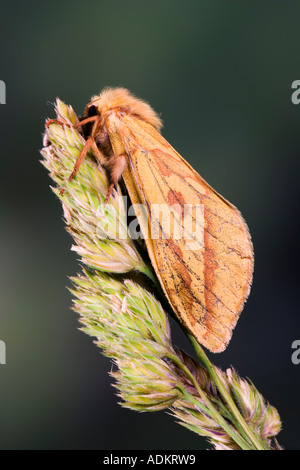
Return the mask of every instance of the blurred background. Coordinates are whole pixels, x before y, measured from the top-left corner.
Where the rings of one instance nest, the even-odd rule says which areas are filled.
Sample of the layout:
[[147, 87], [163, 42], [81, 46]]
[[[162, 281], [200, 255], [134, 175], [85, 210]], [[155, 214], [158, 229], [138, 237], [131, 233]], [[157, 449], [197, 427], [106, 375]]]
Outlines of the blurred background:
[[[79, 331], [78, 316], [70, 310], [71, 296], [66, 287], [71, 284], [67, 277], [81, 271], [75, 253], [70, 251], [72, 240], [65, 230], [60, 203], [50, 191], [50, 178], [39, 160], [45, 118], [54, 116], [53, 103], [56, 97], [73, 106], [79, 116], [92, 95], [106, 86], [124, 86], [151, 104], [164, 120], [163, 135], [214, 188], [240, 209], [249, 226], [255, 248], [255, 271], [251, 293], [227, 350], [208, 357], [223, 370], [232, 365], [242, 377], [249, 377], [267, 400], [278, 409], [284, 426], [277, 440], [287, 449], [300, 449], [300, 366], [292, 363], [292, 342], [300, 338], [299, 293], [299, 207], [300, 107], [291, 103], [292, 81], [300, 79], [299, 60], [300, 35], [299, 28], [300, 4], [296, 2], [238, 1], [144, 1], [138, 0], [21, 2], [13, 1], [1, 3], [0, 32], [1, 45], [0, 78], [6, 85], [6, 105], [0, 105], [1, 203], [1, 280], [0, 339], [6, 343], [6, 365], [0, 365], [0, 448], [5, 449], [206, 449], [206, 441], [180, 426], [166, 413], [140, 414], [120, 408], [109, 374], [111, 365], [88, 336]], [[176, 343], [191, 353], [190, 346], [172, 323]]]

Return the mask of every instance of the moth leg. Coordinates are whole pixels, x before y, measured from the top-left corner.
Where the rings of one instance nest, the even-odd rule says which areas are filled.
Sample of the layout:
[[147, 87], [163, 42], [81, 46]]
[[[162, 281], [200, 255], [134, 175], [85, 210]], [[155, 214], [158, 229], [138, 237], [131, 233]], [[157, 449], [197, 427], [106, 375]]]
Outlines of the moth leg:
[[[61, 125], [65, 125], [69, 127], [71, 127], [70, 123], [69, 123], [63, 118], [59, 119], [47, 119], [45, 126], [48, 127], [52, 124], [55, 123]], [[97, 116], [93, 116], [80, 121], [74, 125], [72, 126], [75, 128], [77, 128], [87, 123], [96, 121], [96, 120], [100, 118]]]
[[74, 168], [71, 174], [68, 179], [68, 181], [71, 181], [75, 176], [78, 171], [80, 166], [88, 151], [92, 146], [92, 141], [95, 140], [91, 137], [89, 137], [86, 142], [80, 154], [75, 163]]
[[108, 160], [106, 156], [100, 151], [93, 137], [89, 137], [91, 138], [91, 147], [94, 155], [96, 159], [101, 165], [102, 166], [106, 167], [107, 165]]
[[[71, 181], [75, 176], [78, 171], [80, 166], [88, 151], [91, 148], [92, 144], [92, 140], [95, 140], [91, 137], [89, 137], [86, 142], [80, 154], [75, 163], [74, 168], [71, 174], [68, 179], [68, 181]], [[64, 190], [64, 188], [63, 187], [60, 191], [60, 194], [63, 194]]]
[[93, 116], [86, 118], [74, 125], [74, 128], [77, 128], [91, 122], [95, 122], [95, 124], [93, 128], [93, 130], [88, 140], [90, 141], [90, 146], [92, 149], [95, 158], [101, 165], [105, 167], [107, 164], [107, 158], [101, 151], [98, 147], [95, 140], [94, 135], [95, 129], [97, 129], [97, 124], [99, 124], [95, 121], [99, 121], [99, 116]]
[[121, 154], [116, 158], [114, 159], [113, 164], [111, 171], [111, 180], [112, 182], [107, 193], [104, 204], [106, 204], [112, 193], [113, 189], [117, 187], [118, 181], [120, 180], [121, 176], [127, 165], [127, 160], [125, 155]]
[[106, 205], [111, 195], [114, 188], [115, 188], [115, 184], [113, 183], [112, 183], [109, 188], [104, 202], [104, 205]]
[[127, 165], [127, 160], [125, 155], [124, 154], [120, 154], [116, 159], [113, 164], [111, 175], [112, 183], [116, 186], [117, 186], [119, 179], [120, 181], [121, 176]]
[[53, 123], [55, 123], [61, 125], [65, 125], [69, 127], [71, 127], [69, 123], [68, 123], [62, 118], [61, 120], [55, 119], [47, 119], [45, 126], [47, 128]]
[[96, 122], [94, 121], [99, 120], [99, 116], [93, 116], [86, 118], [80, 121], [74, 125], [74, 128], [77, 128], [82, 126], [90, 122]]

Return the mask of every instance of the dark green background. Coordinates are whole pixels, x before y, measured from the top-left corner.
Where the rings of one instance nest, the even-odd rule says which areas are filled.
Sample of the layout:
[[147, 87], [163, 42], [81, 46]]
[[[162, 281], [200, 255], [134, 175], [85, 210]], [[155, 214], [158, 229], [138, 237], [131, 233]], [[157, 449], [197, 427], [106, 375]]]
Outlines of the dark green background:
[[[0, 106], [1, 200], [1, 284], [0, 339], [7, 343], [7, 364], [0, 366], [0, 447], [6, 449], [195, 449], [208, 447], [205, 440], [179, 426], [167, 413], [139, 414], [120, 408], [108, 375], [111, 366], [88, 337], [78, 330], [77, 316], [70, 309], [71, 297], [66, 288], [68, 277], [79, 271], [78, 261], [70, 248], [72, 241], [65, 231], [60, 204], [49, 189], [50, 179], [39, 161], [44, 121], [49, 116], [54, 118], [53, 102], [57, 96], [81, 113], [91, 96], [106, 86], [124, 86], [151, 103], [164, 119], [163, 134], [211, 185], [240, 209], [249, 225], [255, 249], [255, 270], [252, 291], [228, 349], [222, 354], [210, 356], [214, 363], [225, 369], [232, 364], [243, 377], [249, 377], [268, 401], [278, 408], [284, 425], [278, 441], [287, 449], [300, 449], [300, 367], [291, 363], [292, 341], [300, 339], [299, 294], [299, 203], [300, 107], [291, 103], [291, 83], [299, 78], [300, 3], [273, 1], [117, 1], [52, 1], [1, 2], [0, 25], [0, 79], [6, 82], [8, 104]], [[177, 344], [191, 350], [176, 329]]]

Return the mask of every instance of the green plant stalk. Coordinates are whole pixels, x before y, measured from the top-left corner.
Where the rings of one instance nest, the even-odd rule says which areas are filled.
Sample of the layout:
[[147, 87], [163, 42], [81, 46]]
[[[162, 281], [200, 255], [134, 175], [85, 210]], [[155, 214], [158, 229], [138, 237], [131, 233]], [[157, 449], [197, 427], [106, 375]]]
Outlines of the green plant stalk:
[[155, 274], [154, 273], [153, 268], [149, 266], [145, 263], [146, 264], [141, 265], [138, 270], [142, 273], [146, 274], [160, 291], [163, 295], [163, 292]]
[[198, 357], [202, 363], [207, 369], [212, 379], [215, 383], [221, 395], [227, 404], [232, 413], [237, 425], [241, 431], [247, 438], [249, 442], [253, 445], [255, 450], [267, 450], [267, 449], [256, 436], [248, 425], [245, 421], [223, 383], [219, 376], [216, 372], [215, 368], [208, 358], [199, 344], [191, 333], [187, 332], [186, 333]]
[[[168, 356], [175, 364], [179, 366], [189, 379], [190, 379], [198, 393], [206, 405], [206, 407], [201, 407], [203, 411], [209, 415], [213, 419], [224, 429], [241, 448], [243, 450], [253, 450], [253, 445], [249, 446], [249, 442], [244, 439], [231, 428], [226, 421], [220, 414], [208, 398], [204, 390], [202, 390], [197, 381], [193, 375], [186, 366], [182, 363], [178, 357], [175, 354]], [[186, 399], [192, 403], [199, 407], [199, 403], [187, 390], [183, 388], [182, 392]]]
[[[205, 412], [219, 424], [243, 450], [268, 450], [256, 436], [246, 422], [239, 411], [216, 371], [213, 365], [208, 358], [201, 347], [192, 334], [187, 331], [185, 331], [198, 357], [207, 369], [212, 379], [215, 383], [221, 395], [231, 411], [233, 419], [237, 428], [243, 437], [234, 432], [232, 428], [228, 425], [226, 421], [215, 408], [208, 398], [205, 393], [198, 384], [193, 375], [186, 366], [184, 366], [176, 355], [170, 357], [185, 373], [189, 377], [200, 396], [206, 404], [207, 408], [202, 410]], [[162, 295], [164, 294], [151, 267], [146, 266], [142, 271], [155, 283]], [[189, 395], [189, 400], [193, 402], [195, 401], [191, 395], [185, 390], [184, 394], [187, 399]], [[199, 406], [198, 401], [196, 406]]]

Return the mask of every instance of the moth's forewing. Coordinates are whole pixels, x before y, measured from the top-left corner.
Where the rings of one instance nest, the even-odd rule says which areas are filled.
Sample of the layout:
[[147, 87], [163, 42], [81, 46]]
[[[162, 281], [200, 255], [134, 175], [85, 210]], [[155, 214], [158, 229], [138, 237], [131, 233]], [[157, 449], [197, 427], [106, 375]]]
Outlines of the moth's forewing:
[[[232, 333], [249, 292], [253, 274], [253, 249], [248, 229], [239, 211], [209, 186], [151, 125], [127, 115], [120, 117], [112, 114], [107, 121], [107, 129], [112, 138], [112, 142], [122, 142], [129, 160], [128, 166], [122, 175], [133, 205], [143, 204], [146, 210], [137, 210], [137, 216], [143, 233], [150, 258], [158, 278], [167, 297], [176, 314], [200, 343], [213, 352], [219, 352], [225, 349], [231, 337]], [[165, 218], [169, 216], [159, 210], [158, 206], [171, 208], [171, 224], [164, 224]]]

